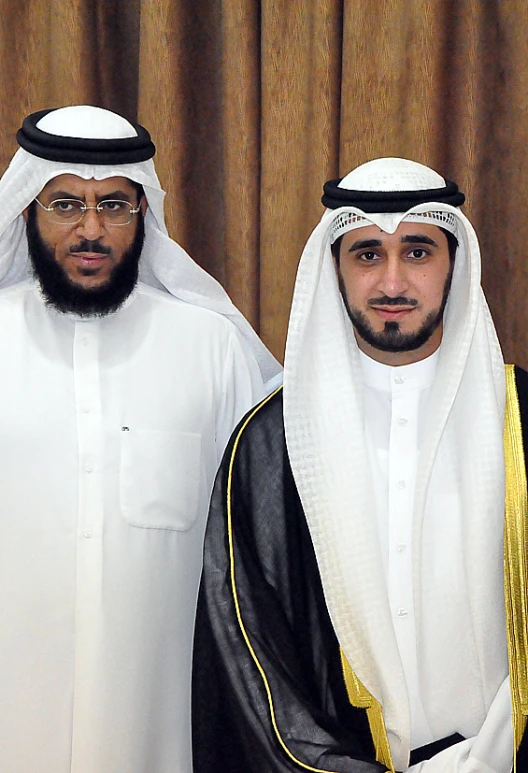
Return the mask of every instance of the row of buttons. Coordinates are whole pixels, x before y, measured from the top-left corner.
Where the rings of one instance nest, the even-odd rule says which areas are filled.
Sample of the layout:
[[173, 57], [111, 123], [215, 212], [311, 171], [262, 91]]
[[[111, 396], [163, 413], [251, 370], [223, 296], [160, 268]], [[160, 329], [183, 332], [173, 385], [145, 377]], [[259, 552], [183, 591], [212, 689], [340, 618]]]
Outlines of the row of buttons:
[[[92, 411], [93, 405], [85, 401], [81, 406], [81, 410], [83, 414], [88, 414]], [[94, 470], [94, 465], [90, 462], [85, 462], [84, 466], [84, 470], [87, 474], [91, 474]], [[91, 339], [85, 335], [80, 338], [80, 342], [82, 346], [86, 348], [90, 345]], [[90, 529], [83, 530], [83, 536], [86, 540], [93, 538], [93, 533]]]
[[[406, 417], [400, 417], [398, 420], [398, 424], [401, 426], [405, 426], [408, 425], [409, 421]], [[404, 479], [399, 479], [396, 484], [399, 489], [406, 489], [406, 483]], [[404, 382], [403, 377], [398, 376], [394, 379], [396, 383], [400, 384]]]
[[[409, 614], [407, 607], [397, 607], [396, 612], [398, 618], [403, 619], [407, 618]], [[404, 416], [400, 416], [397, 420], [398, 425], [402, 427], [409, 425], [409, 420]], [[397, 480], [396, 485], [398, 489], [402, 490], [406, 489], [406, 480], [402, 478]], [[396, 549], [399, 554], [404, 554], [407, 546], [404, 542], [397, 545]], [[393, 381], [397, 384], [403, 384], [405, 380], [402, 376], [395, 376]]]

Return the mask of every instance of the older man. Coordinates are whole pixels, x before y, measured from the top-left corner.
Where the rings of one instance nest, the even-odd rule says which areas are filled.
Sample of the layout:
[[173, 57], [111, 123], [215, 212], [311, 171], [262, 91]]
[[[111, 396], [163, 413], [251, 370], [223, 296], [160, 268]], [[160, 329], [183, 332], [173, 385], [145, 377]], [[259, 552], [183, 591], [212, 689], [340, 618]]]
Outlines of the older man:
[[291, 773], [301, 770], [367, 773], [389, 769], [425, 773], [508, 773], [525, 726], [528, 703], [526, 619], [526, 484], [521, 417], [528, 421], [528, 375], [505, 365], [480, 284], [480, 259], [476, 235], [459, 208], [465, 199], [456, 186], [425, 166], [401, 159], [377, 159], [324, 186], [327, 210], [306, 245], [297, 276], [286, 350], [284, 387], [247, 415], [232, 439], [217, 480], [207, 534], [203, 581], [197, 620], [194, 705], [195, 773]]
[[206, 510], [216, 468], [235, 422], [263, 393], [263, 385], [278, 372], [278, 366], [219, 286], [166, 235], [162, 208], [163, 196], [151, 160], [155, 149], [146, 130], [108, 111], [82, 105], [29, 115], [17, 137], [21, 146], [0, 183], [0, 405], [0, 507], [0, 770], [10, 773], [190, 773], [190, 695], [191, 645]]

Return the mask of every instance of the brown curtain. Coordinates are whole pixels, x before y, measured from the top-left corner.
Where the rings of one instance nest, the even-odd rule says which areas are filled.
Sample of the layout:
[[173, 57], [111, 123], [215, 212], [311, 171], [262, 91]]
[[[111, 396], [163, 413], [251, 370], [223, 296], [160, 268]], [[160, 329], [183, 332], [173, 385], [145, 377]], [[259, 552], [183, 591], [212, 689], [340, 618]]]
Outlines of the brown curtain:
[[147, 125], [158, 147], [157, 170], [168, 193], [166, 211], [169, 230], [202, 265], [219, 279], [276, 354], [282, 356], [296, 268], [304, 243], [321, 214], [321, 184], [376, 156], [398, 155], [424, 162], [458, 183], [468, 196], [466, 211], [480, 235], [483, 255], [483, 283], [507, 359], [528, 367], [527, 259], [528, 135], [528, 3], [519, 0], [203, 0], [0, 0], [0, 164], [2, 172], [16, 147], [14, 136], [25, 114], [44, 107], [85, 102], [110, 108]]

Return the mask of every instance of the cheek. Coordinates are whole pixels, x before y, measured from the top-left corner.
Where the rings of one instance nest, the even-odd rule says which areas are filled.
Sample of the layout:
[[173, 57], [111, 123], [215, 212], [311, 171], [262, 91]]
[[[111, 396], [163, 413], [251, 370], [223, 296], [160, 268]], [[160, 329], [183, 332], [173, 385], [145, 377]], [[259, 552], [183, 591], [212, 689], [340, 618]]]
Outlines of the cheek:
[[445, 286], [448, 276], [444, 271], [440, 271], [433, 277], [425, 274], [421, 277], [421, 281], [423, 290], [423, 297], [428, 298], [430, 307], [436, 307], [440, 306], [443, 298]]
[[359, 307], [372, 295], [372, 278], [360, 271], [342, 271], [343, 280], [346, 290], [348, 300], [350, 304]]
[[115, 256], [120, 259], [127, 250], [132, 246], [135, 236], [135, 232], [126, 231], [125, 233], [110, 234], [110, 238], [107, 243], [110, 245]]
[[36, 223], [40, 237], [51, 250], [58, 256], [64, 251], [64, 244], [71, 244], [67, 240], [67, 234], [59, 231], [59, 232], [48, 224], [40, 222], [38, 218]]

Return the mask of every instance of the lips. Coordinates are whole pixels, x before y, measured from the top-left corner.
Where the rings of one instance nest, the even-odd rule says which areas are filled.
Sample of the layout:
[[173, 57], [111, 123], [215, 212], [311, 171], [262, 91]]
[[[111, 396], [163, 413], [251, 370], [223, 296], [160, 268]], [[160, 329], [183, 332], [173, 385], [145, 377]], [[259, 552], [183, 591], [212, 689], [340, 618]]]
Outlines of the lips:
[[108, 260], [108, 255], [106, 254], [90, 252], [77, 252], [69, 254], [77, 265], [84, 267], [91, 267], [93, 268], [101, 265]]
[[398, 321], [404, 318], [409, 314], [415, 311], [416, 307], [403, 306], [401, 307], [389, 306], [391, 307], [383, 306], [371, 306], [371, 309], [382, 319], [386, 321]]

